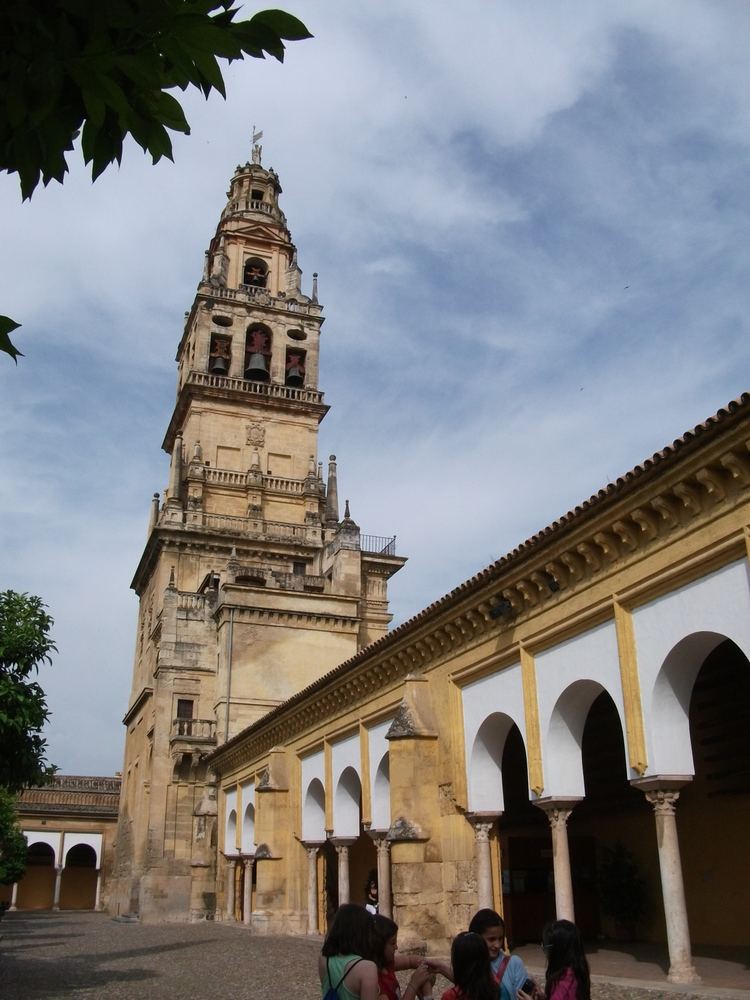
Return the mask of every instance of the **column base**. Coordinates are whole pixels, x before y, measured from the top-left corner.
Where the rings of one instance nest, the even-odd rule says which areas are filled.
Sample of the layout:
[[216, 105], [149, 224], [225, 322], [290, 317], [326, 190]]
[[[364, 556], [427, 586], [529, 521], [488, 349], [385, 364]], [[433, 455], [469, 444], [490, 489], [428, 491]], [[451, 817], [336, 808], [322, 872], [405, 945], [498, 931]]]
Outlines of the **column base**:
[[671, 983], [680, 984], [698, 984], [703, 981], [695, 968], [690, 962], [671, 964], [667, 977], [667, 981]]

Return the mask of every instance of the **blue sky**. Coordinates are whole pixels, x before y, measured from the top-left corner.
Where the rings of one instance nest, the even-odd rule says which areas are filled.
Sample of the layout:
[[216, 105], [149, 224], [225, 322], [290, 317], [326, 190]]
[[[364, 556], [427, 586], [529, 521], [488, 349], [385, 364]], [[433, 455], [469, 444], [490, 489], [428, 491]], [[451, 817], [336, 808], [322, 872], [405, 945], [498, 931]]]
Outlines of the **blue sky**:
[[467, 2], [463, 4], [302, 2], [286, 5], [306, 21], [316, 39], [291, 46], [284, 66], [254, 61], [227, 69], [228, 100], [186, 98], [192, 136], [175, 138], [175, 164], [151, 165], [135, 146], [93, 186], [77, 158], [64, 185], [40, 191], [22, 206], [15, 178], [0, 177], [2, 311], [21, 319], [19, 368], [0, 360], [0, 401], [4, 424], [4, 473], [0, 487], [0, 586], [37, 593], [49, 603], [60, 653], [41, 676], [52, 710], [49, 757], [68, 773], [111, 773], [121, 766], [137, 602], [128, 588], [145, 539], [150, 495], [166, 486], [168, 459], [159, 449], [175, 393], [175, 350], [234, 166], [249, 157], [251, 124], [265, 129], [263, 163], [276, 167], [307, 290], [316, 270], [325, 311], [320, 382], [333, 409], [323, 423], [319, 459], [338, 454], [340, 490], [364, 532], [396, 535], [409, 562], [391, 584], [395, 623], [406, 619], [747, 389], [749, 300], [750, 6], [740, 2]]

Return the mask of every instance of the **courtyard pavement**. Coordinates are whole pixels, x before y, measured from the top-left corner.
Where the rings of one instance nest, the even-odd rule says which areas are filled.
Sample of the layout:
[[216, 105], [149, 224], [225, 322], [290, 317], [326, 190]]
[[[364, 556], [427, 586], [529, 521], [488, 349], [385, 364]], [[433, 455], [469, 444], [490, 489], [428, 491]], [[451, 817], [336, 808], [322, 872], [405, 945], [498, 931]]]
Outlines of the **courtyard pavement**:
[[[156, 925], [117, 922], [104, 914], [85, 912], [27, 912], [8, 913], [0, 924], [0, 997], [4, 1000], [39, 1000], [43, 998], [94, 998], [104, 1000], [270, 1000], [320, 1000], [315, 960], [321, 943], [319, 938], [259, 937], [242, 927], [220, 923]], [[620, 951], [597, 948], [590, 953], [594, 981], [593, 1000], [680, 1000], [711, 997], [715, 1000], [750, 1000], [750, 974], [745, 964], [710, 957], [713, 966], [699, 966], [715, 985], [698, 988], [676, 988], [663, 983], [663, 972], [653, 957], [636, 960]], [[541, 952], [529, 947], [520, 950], [532, 971], [539, 973]], [[439, 980], [435, 992], [438, 997], [446, 983]]]

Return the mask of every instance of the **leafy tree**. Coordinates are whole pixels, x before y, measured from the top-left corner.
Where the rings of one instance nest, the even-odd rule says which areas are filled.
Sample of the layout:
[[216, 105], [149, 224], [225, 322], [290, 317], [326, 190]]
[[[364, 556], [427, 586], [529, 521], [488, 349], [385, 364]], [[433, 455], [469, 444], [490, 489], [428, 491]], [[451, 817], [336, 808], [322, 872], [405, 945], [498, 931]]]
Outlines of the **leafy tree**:
[[45, 661], [50, 662], [50, 653], [57, 650], [50, 636], [53, 619], [47, 614], [40, 598], [8, 590], [0, 594], [0, 788], [13, 793], [30, 784], [40, 784], [49, 779], [54, 770], [45, 760], [46, 742], [40, 733], [49, 715], [44, 692], [40, 685], [29, 677]]
[[[169, 130], [189, 134], [190, 129], [180, 104], [169, 90], [198, 88], [207, 98], [213, 89], [226, 96], [218, 59], [230, 62], [244, 57], [265, 58], [266, 53], [283, 62], [286, 41], [312, 37], [303, 23], [281, 10], [263, 10], [246, 21], [235, 21], [239, 9], [229, 0], [4, 0], [0, 15], [0, 171], [19, 174], [23, 199], [30, 198], [39, 182], [62, 181], [68, 169], [66, 155], [80, 135], [84, 161], [91, 164], [94, 181], [113, 162], [121, 163], [124, 139], [130, 134], [156, 164], [163, 156], [173, 159]], [[0, 316], [0, 349], [16, 360], [19, 353], [8, 336], [19, 324]]]
[[18, 826], [14, 798], [8, 792], [0, 788], [0, 885], [9, 885], [20, 880], [26, 868], [27, 852], [27, 841]]

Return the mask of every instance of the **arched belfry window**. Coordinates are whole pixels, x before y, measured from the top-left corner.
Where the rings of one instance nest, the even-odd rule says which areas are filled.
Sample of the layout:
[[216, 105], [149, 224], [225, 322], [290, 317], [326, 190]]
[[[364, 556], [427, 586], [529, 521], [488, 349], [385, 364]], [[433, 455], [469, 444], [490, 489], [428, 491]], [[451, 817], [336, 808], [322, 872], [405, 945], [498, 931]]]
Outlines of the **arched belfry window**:
[[305, 380], [305, 351], [298, 348], [288, 347], [286, 351], [285, 376], [285, 384], [289, 386], [300, 387], [304, 386]]
[[267, 287], [268, 268], [267, 264], [259, 258], [255, 257], [251, 257], [246, 260], [243, 273], [243, 283], [252, 287], [263, 288]]
[[226, 375], [229, 373], [231, 361], [231, 338], [223, 335], [213, 334], [211, 337], [209, 359], [209, 373], [217, 375]]
[[269, 381], [270, 375], [271, 346], [272, 340], [270, 331], [262, 325], [254, 324], [248, 328], [246, 337], [244, 375], [246, 379], [257, 381]]

